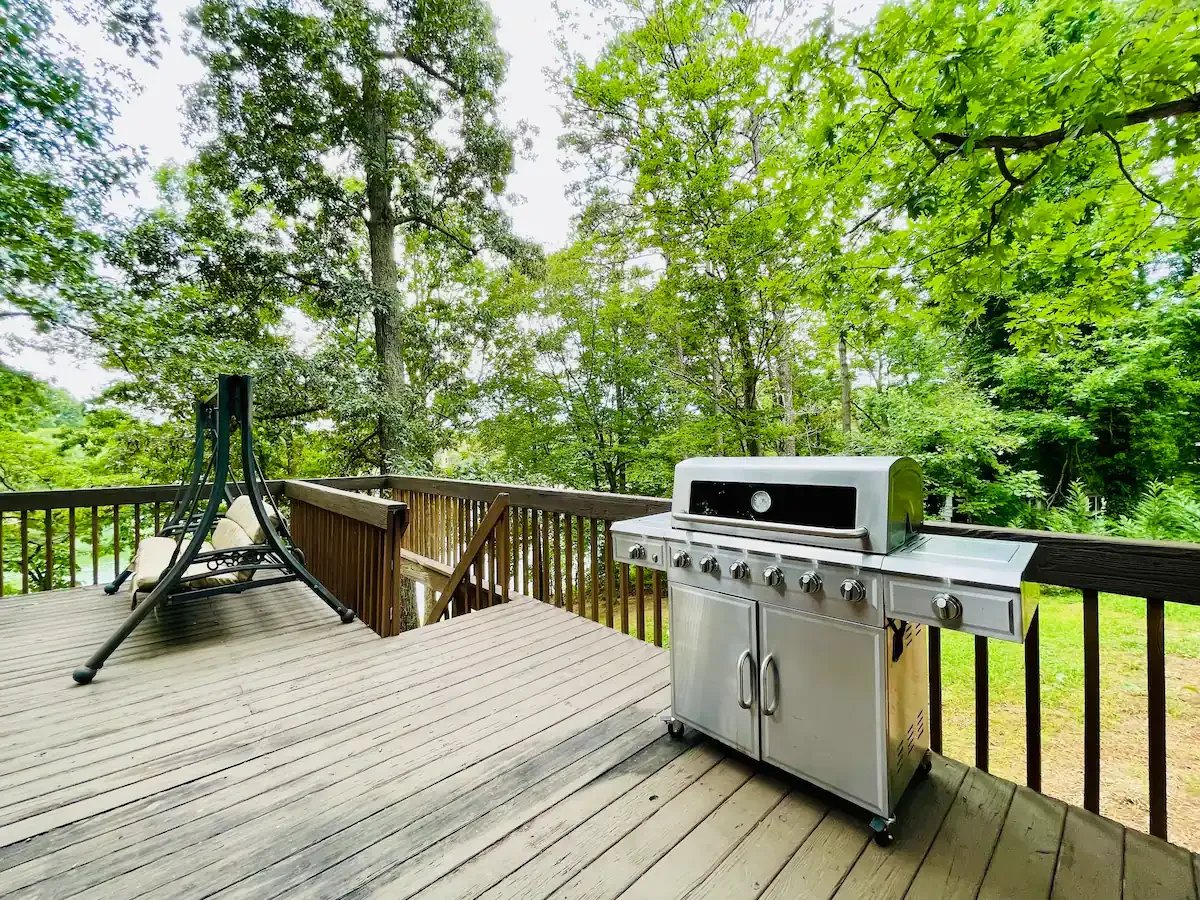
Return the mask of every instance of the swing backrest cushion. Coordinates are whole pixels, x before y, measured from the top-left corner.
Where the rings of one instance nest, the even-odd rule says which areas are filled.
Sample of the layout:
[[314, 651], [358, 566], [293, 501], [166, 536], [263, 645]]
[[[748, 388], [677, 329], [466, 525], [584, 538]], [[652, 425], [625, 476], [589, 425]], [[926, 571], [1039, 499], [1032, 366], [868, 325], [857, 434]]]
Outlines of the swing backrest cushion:
[[247, 547], [256, 543], [238, 523], [232, 519], [224, 517], [216, 524], [211, 537], [212, 548], [219, 550], [225, 550], [240, 547]]
[[[235, 499], [229, 506], [222, 521], [236, 523], [248, 539], [238, 544], [231, 544], [227, 546], [242, 546], [264, 543], [265, 535], [254, 511], [249, 495], [242, 495]], [[278, 518], [273, 514], [269, 514], [273, 525], [278, 525]], [[214, 546], [221, 547], [217, 542], [217, 536], [214, 530], [213, 542]]]

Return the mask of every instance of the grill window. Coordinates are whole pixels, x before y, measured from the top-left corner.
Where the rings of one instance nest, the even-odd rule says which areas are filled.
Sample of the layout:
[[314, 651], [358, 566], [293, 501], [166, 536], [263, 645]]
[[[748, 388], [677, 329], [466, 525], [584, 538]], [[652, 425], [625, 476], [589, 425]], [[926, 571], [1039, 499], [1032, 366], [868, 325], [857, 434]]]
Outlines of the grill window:
[[694, 481], [691, 486], [689, 513], [697, 515], [815, 527], [850, 529], [856, 526], [856, 488], [847, 486], [713, 481]]

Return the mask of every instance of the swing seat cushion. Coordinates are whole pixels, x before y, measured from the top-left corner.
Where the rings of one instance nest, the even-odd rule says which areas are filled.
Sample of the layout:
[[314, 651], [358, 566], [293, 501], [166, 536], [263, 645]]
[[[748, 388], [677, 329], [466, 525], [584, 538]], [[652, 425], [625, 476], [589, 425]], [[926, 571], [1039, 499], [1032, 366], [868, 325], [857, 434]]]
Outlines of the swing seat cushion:
[[[265, 540], [265, 534], [256, 517], [249, 496], [243, 495], [234, 500], [213, 530], [211, 541], [202, 545], [201, 552], [219, 551], [260, 544]], [[133, 565], [134, 572], [131, 579], [133, 593], [144, 592], [153, 588], [169, 568], [176, 545], [176, 538], [155, 536], [143, 540], [139, 546]], [[215, 573], [186, 582], [182, 589], [225, 586], [248, 580], [254, 574], [251, 570], [237, 572]], [[200, 562], [189, 567], [185, 576], [204, 575], [211, 572], [206, 563]], [[277, 518], [271, 514], [272, 525], [277, 524]]]

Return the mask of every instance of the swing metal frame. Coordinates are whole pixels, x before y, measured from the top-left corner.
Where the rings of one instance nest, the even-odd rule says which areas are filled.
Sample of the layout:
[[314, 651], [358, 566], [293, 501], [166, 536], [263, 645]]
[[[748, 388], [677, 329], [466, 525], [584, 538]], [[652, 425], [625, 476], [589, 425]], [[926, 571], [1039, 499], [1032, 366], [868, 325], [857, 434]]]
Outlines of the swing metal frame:
[[[78, 684], [89, 684], [111, 655], [145, 617], [169, 600], [192, 600], [300, 580], [347, 623], [353, 620], [356, 613], [344, 605], [305, 568], [301, 552], [295, 547], [285, 521], [266, 487], [253, 447], [253, 377], [246, 375], [221, 375], [215, 393], [196, 405], [196, 434], [190, 468], [181, 481], [171, 513], [158, 535], [178, 537], [170, 565], [140, 602], [135, 593], [132, 610], [124, 622], [73, 676]], [[203, 551], [205, 540], [220, 517], [220, 506], [233, 500], [240, 487], [230, 477], [234, 431], [240, 434], [240, 463], [245, 491], [264, 536], [261, 544]], [[253, 578], [220, 585], [202, 584], [218, 574], [277, 572], [266, 578]], [[113, 595], [133, 571], [131, 564], [104, 591]], [[199, 562], [205, 569], [189, 575], [189, 569]]]

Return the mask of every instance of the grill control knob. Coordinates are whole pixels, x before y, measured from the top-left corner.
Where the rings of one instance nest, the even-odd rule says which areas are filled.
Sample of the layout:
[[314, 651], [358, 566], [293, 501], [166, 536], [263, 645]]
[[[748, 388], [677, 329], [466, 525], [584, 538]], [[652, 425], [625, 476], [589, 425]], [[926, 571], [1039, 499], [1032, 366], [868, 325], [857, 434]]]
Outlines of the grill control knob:
[[679, 568], [687, 568], [690, 564], [690, 556], [685, 550], [679, 550], [674, 553], [672, 557], [672, 566]]
[[714, 555], [705, 555], [700, 561], [699, 566], [702, 572], [709, 574], [715, 573], [719, 574], [719, 561]]
[[802, 592], [809, 594], [814, 594], [820, 592], [822, 585], [822, 581], [821, 577], [818, 573], [810, 571], [802, 575], [799, 580], [799, 586]]
[[931, 604], [933, 613], [939, 620], [952, 621], [960, 619], [963, 611], [961, 602], [951, 594], [945, 593], [938, 593], [933, 599]]
[[634, 544], [629, 548], [629, 552], [628, 554], [630, 559], [641, 560], [646, 558], [646, 550], [644, 546], [640, 544]]
[[729, 565], [729, 572], [730, 576], [736, 579], [743, 579], [748, 577], [750, 573], [749, 565], [745, 562], [741, 560], [737, 560]]
[[775, 566], [768, 566], [763, 573], [764, 579], [768, 585], [773, 587], [782, 585], [784, 582], [784, 574], [781, 569]]
[[842, 598], [848, 602], [857, 603], [864, 601], [866, 598], [866, 590], [862, 582], [856, 579], [845, 579], [840, 586], [840, 594]]

